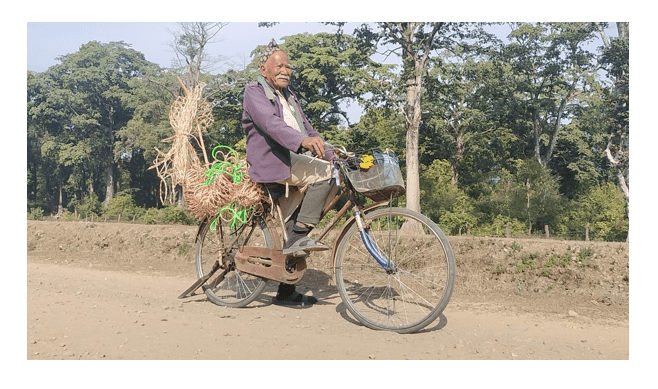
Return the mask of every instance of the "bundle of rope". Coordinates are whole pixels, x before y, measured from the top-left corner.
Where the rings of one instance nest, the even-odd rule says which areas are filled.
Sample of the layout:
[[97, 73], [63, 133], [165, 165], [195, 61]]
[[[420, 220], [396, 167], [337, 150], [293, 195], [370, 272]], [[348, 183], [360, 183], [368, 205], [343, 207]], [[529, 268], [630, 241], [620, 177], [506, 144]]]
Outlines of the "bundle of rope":
[[258, 214], [263, 211], [262, 201], [269, 202], [269, 197], [265, 196], [260, 186], [249, 179], [246, 159], [239, 159], [237, 152], [229, 147], [220, 145], [213, 149], [212, 154], [214, 160], [207, 170], [199, 166], [188, 170], [183, 188], [188, 211], [199, 220], [215, 217], [212, 228], [220, 219], [234, 227], [245, 222], [249, 216]]
[[[200, 83], [191, 90], [187, 89], [179, 78], [179, 82], [185, 94], [177, 98], [172, 104], [169, 115], [170, 123], [174, 131], [174, 135], [161, 141], [172, 145], [168, 152], [162, 152], [156, 147], [157, 155], [150, 169], [156, 169], [160, 180], [160, 197], [163, 204], [167, 201], [174, 202], [173, 190], [178, 184], [182, 187], [188, 211], [199, 220], [214, 218], [213, 227], [221, 220], [234, 226], [246, 222], [248, 216], [262, 212], [262, 201], [269, 201], [258, 184], [249, 179], [246, 160], [238, 158], [238, 154], [232, 149], [226, 146], [218, 146], [213, 149], [212, 155], [214, 160], [209, 163], [202, 134], [213, 122], [212, 105], [201, 96], [206, 84]], [[195, 147], [192, 143], [192, 138], [203, 153], [204, 163], [200, 161]]]
[[[195, 148], [190, 141], [191, 138], [195, 140], [197, 145], [203, 152], [206, 165], [208, 162], [203, 142], [202, 133], [213, 121], [211, 104], [202, 98], [202, 91], [206, 84], [200, 83], [191, 91], [186, 89], [179, 77], [179, 81], [185, 92], [183, 96], [178, 96], [171, 106], [169, 114], [170, 123], [174, 131], [172, 136], [163, 140], [162, 143], [172, 143], [171, 147], [167, 153], [163, 152], [156, 147], [157, 155], [150, 169], [155, 168], [160, 179], [160, 198], [163, 204], [168, 201], [174, 204], [173, 188], [184, 183], [186, 172], [201, 165]], [[197, 134], [192, 133], [196, 128]]]

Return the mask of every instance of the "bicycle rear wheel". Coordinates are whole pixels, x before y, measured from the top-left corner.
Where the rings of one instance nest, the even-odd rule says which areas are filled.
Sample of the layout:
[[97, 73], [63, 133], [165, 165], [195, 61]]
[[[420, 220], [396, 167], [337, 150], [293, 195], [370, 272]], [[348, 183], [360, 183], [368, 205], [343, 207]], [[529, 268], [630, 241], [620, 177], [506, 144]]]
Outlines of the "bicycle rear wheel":
[[[243, 307], [252, 302], [266, 287], [267, 280], [262, 278], [241, 272], [235, 268], [234, 257], [239, 245], [262, 246], [272, 248], [273, 242], [266, 224], [261, 219], [257, 219], [251, 223], [242, 227], [236, 231], [232, 231], [226, 223], [218, 222], [214, 231], [210, 228], [211, 224], [210, 220], [203, 221], [199, 228], [196, 240], [195, 260], [198, 277], [202, 277], [210, 272], [217, 261], [220, 268], [213, 275], [202, 287], [209, 300], [217, 305], [233, 307]], [[237, 235], [238, 240], [231, 246]]]
[[[452, 295], [455, 277], [455, 264], [453, 252], [446, 237], [437, 225], [422, 214], [404, 208], [386, 207], [368, 212], [364, 218], [366, 230], [384, 257], [391, 261], [392, 265], [388, 271], [375, 260], [365, 247], [356, 224], [351, 226], [341, 240], [336, 251], [335, 274], [339, 293], [351, 314], [363, 324], [373, 329], [407, 333], [418, 331], [434, 321], [446, 307]], [[422, 233], [409, 233], [403, 226], [409, 221], [422, 227]]]

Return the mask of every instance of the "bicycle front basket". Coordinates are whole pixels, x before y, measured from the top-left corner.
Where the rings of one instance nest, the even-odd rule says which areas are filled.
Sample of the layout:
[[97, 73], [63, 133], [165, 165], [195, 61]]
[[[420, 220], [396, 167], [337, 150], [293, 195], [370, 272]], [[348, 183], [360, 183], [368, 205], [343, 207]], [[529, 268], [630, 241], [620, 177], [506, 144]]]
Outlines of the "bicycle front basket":
[[375, 201], [383, 201], [398, 197], [406, 193], [404, 182], [397, 158], [393, 152], [389, 151], [383, 152], [376, 151], [373, 153], [374, 161], [374, 165], [367, 169], [359, 169], [346, 172], [349, 179], [356, 191]]

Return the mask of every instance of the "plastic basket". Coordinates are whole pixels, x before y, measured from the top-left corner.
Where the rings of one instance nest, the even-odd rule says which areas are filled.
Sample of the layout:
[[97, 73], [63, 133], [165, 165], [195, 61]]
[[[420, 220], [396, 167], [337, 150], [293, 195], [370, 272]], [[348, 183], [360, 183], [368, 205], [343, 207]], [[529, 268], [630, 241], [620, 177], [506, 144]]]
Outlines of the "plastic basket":
[[382, 201], [398, 197], [406, 193], [404, 182], [399, 166], [398, 160], [394, 153], [390, 151], [382, 152], [376, 151], [373, 153], [374, 161], [374, 165], [367, 169], [359, 169], [347, 171], [348, 178], [356, 191], [375, 201]]

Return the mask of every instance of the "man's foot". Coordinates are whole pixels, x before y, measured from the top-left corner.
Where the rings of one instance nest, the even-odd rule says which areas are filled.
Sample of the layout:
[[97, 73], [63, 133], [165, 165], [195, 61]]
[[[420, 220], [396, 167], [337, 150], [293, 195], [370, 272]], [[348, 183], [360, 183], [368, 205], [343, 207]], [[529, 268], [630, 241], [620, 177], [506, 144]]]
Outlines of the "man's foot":
[[[314, 240], [307, 236], [305, 236], [297, 240], [296, 240], [290, 244], [286, 244], [287, 248], [283, 249], [282, 252], [284, 255], [303, 256], [307, 253], [304, 252], [329, 250], [328, 246], [320, 242]], [[301, 251], [301, 255], [297, 255]]]
[[282, 253], [286, 255], [291, 255], [294, 257], [302, 257], [307, 255], [311, 251], [329, 250], [329, 247], [308, 237], [311, 227], [304, 227], [293, 224], [292, 227], [286, 226], [288, 231], [288, 238], [284, 245]]
[[289, 306], [311, 306], [319, 301], [315, 297], [311, 296], [307, 296], [299, 293], [295, 291], [289, 296], [285, 298], [281, 299], [276, 297], [276, 296], [272, 298], [272, 303], [276, 305]]
[[272, 302], [277, 305], [292, 306], [311, 306], [319, 301], [315, 297], [311, 296], [307, 296], [299, 293], [295, 290], [295, 286], [281, 283], [276, 296], [272, 298]]

